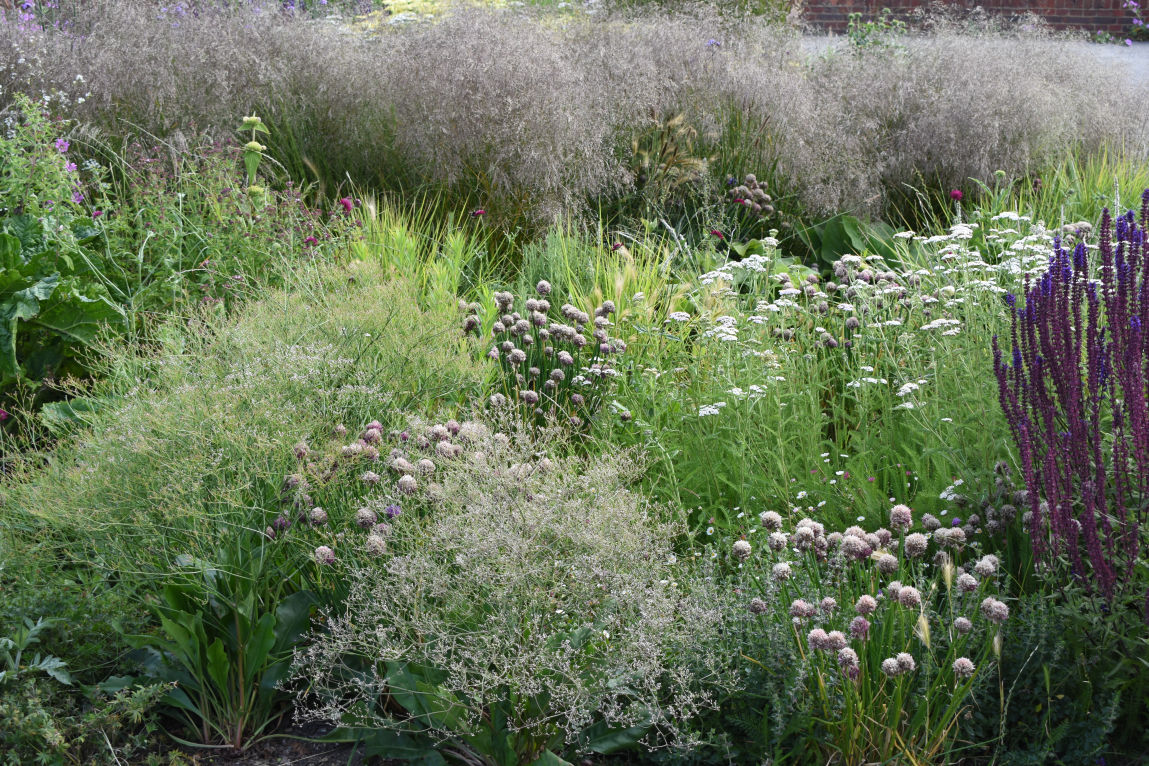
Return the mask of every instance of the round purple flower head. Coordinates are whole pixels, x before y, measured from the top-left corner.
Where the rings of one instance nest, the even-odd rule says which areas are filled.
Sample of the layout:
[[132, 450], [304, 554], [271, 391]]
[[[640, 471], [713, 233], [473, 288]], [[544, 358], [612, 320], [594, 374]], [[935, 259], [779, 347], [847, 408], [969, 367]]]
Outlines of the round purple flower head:
[[401, 514], [401, 508], [398, 504], [393, 504], [385, 507], [383, 512], [390, 518], [395, 518]]
[[315, 549], [315, 558], [318, 564], [323, 565], [329, 565], [335, 563], [335, 553], [329, 546], [320, 546]]

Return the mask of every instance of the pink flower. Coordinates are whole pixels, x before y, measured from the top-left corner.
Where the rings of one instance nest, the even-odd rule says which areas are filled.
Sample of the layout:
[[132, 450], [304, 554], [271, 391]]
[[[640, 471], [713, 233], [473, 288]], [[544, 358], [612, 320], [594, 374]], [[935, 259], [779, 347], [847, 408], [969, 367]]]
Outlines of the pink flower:
[[70, 142], [63, 138], [57, 138], [55, 141], [55, 146], [59, 152], [64, 153], [68, 151], [70, 147]]
[[103, 215], [103, 211], [101, 210], [95, 210], [92, 214], [93, 219], [98, 218]]
[[955, 201], [961, 201], [964, 196], [960, 189], [955, 189], [950, 192], [950, 198]]
[[317, 240], [314, 236], [309, 236], [304, 239], [304, 245], [312, 245], [317, 244]]
[[10, 417], [10, 413], [4, 409], [0, 407], [0, 423], [6, 420]]
[[711, 235], [716, 237], [721, 240], [724, 239], [724, 235], [720, 231], [716, 229], [712, 229], [710, 232]]
[[353, 202], [351, 198], [344, 197], [339, 200], [339, 204], [342, 206], [345, 214], [350, 214], [353, 208]]
[[471, 217], [475, 218], [480, 217], [486, 214], [485, 209], [479, 208], [471, 212]]

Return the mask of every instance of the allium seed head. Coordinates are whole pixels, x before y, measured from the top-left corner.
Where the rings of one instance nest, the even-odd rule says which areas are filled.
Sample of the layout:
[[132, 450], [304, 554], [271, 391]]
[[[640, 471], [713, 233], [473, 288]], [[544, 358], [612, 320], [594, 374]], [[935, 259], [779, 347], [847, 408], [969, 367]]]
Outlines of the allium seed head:
[[760, 598], [755, 597], [749, 603], [749, 610], [752, 614], [759, 615], [763, 614], [768, 611], [768, 606], [766, 602]]
[[789, 563], [785, 562], [779, 562], [773, 566], [772, 571], [773, 580], [782, 581], [790, 579], [792, 572]]
[[913, 522], [911, 509], [907, 506], [903, 504], [898, 504], [893, 507], [890, 512], [890, 525], [896, 529], [904, 531], [910, 528]]
[[978, 587], [978, 583], [977, 579], [968, 573], [963, 573], [958, 576], [956, 581], [959, 590], [965, 593], [974, 592]]
[[791, 617], [802, 619], [806, 619], [815, 616], [817, 609], [811, 604], [802, 599], [795, 599], [791, 605], [789, 611]]
[[991, 577], [996, 573], [1000, 563], [997, 557], [991, 554], [987, 554], [980, 559], [974, 566], [974, 572], [983, 577]]
[[[903, 547], [905, 555], [910, 558], [917, 558], [923, 555], [926, 551], [928, 547], [928, 539], [923, 533], [911, 533], [905, 537]], [[923, 524], [928, 515], [923, 518]]]
[[981, 603], [981, 610], [983, 615], [989, 620], [998, 624], [1002, 623], [1009, 618], [1009, 610], [1006, 604], [992, 597], [988, 597]]
[[406, 474], [398, 480], [398, 488], [402, 493], [410, 495], [414, 493], [418, 486], [417, 480], [409, 474]]
[[881, 554], [878, 558], [876, 564], [878, 571], [884, 574], [891, 574], [898, 571], [899, 565], [898, 559], [893, 554]]
[[375, 534], [371, 534], [366, 537], [364, 548], [367, 554], [373, 557], [377, 557], [383, 555], [386, 550], [386, 541], [384, 537]]
[[870, 623], [865, 617], [858, 615], [850, 622], [850, 632], [853, 637], [858, 640], [867, 640], [870, 627]]
[[775, 551], [782, 551], [788, 546], [788, 536], [783, 532], [777, 531], [770, 533], [768, 540], [768, 544], [771, 549]]
[[823, 613], [830, 615], [837, 610], [838, 606], [836, 599], [827, 595], [822, 600], [820, 604], [820, 608]]
[[760, 514], [759, 518], [762, 526], [770, 530], [777, 530], [781, 528], [782, 522], [782, 518], [777, 512], [771, 511], [765, 511]]
[[315, 507], [309, 513], [309, 520], [314, 525], [322, 525], [327, 523], [328, 519], [328, 515], [324, 509], [320, 507]]
[[973, 676], [975, 671], [975, 667], [972, 661], [965, 657], [958, 657], [953, 663], [953, 670], [957, 678], [969, 678]]
[[885, 658], [881, 664], [881, 671], [888, 677], [894, 677], [898, 675], [902, 672], [901, 668], [896, 658]]
[[361, 528], [368, 529], [374, 526], [378, 520], [377, 515], [374, 510], [366, 507], [361, 507], [356, 513], [356, 524]]
[[741, 561], [748, 559], [751, 553], [751, 546], [749, 542], [745, 540], [738, 540], [733, 544], [732, 551], [735, 557]]
[[329, 546], [318, 546], [314, 552], [314, 556], [317, 563], [321, 565], [329, 565], [335, 563], [335, 553]]
[[911, 586], [906, 586], [900, 589], [898, 596], [898, 601], [903, 607], [910, 608], [918, 608], [921, 604], [921, 594], [917, 589]]
[[855, 605], [855, 611], [858, 615], [863, 616], [873, 613], [877, 608], [877, 602], [872, 595], [865, 594], [859, 597]]
[[939, 529], [941, 526], [941, 522], [936, 517], [931, 514], [924, 514], [921, 520], [922, 527], [928, 532], [932, 532]]
[[955, 629], [962, 634], [968, 634], [972, 629], [972, 623], [968, 618], [961, 616], [955, 619], [953, 624]]
[[913, 672], [916, 668], [916, 663], [912, 655], [906, 652], [904, 652], [897, 654], [896, 661], [901, 672]]

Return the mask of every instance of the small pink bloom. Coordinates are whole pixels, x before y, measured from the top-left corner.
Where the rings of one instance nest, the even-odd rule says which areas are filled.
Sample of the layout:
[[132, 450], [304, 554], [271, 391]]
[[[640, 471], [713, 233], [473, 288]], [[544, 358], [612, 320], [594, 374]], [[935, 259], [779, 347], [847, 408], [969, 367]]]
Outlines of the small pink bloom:
[[716, 237], [721, 240], [724, 239], [723, 233], [716, 229], [712, 229], [710, 232], [711, 235]]
[[950, 198], [955, 201], [961, 201], [964, 196], [960, 189], [955, 189], [950, 192]]
[[351, 198], [340, 198], [339, 203], [343, 208], [345, 214], [351, 213], [353, 206], [353, 202]]
[[471, 216], [475, 218], [485, 215], [486, 211], [481, 208], [479, 208], [471, 212]]

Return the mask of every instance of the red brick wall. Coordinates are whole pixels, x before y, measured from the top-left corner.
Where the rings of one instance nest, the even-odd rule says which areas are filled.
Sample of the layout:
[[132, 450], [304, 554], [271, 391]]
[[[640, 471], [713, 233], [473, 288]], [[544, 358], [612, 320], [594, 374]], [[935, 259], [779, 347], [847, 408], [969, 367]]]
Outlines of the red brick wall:
[[[1126, 30], [1131, 17], [1123, 7], [1123, 0], [984, 0], [977, 2], [966, 0], [945, 0], [949, 4], [965, 8], [979, 6], [987, 12], [1009, 16], [1030, 12], [1044, 16], [1051, 25], [1059, 29], [1083, 29], [1089, 31], [1104, 31], [1118, 34]], [[815, 25], [841, 32], [846, 29], [849, 13], [860, 12], [867, 18], [875, 18], [882, 8], [888, 7], [897, 15], [903, 17], [915, 8], [930, 4], [925, 0], [806, 0], [803, 4], [805, 19]]]

